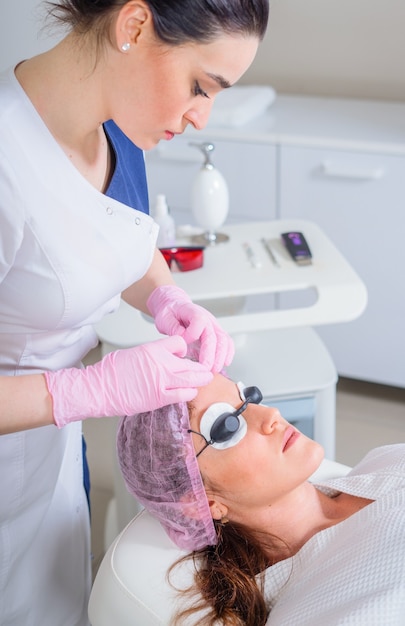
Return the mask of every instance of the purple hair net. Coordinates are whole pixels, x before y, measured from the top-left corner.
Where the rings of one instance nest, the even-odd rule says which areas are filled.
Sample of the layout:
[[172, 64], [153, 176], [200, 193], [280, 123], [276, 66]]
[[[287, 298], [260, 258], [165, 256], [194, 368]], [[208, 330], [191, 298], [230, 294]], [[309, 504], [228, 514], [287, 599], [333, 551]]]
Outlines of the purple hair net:
[[117, 448], [120, 467], [128, 490], [152, 515], [158, 519], [168, 535], [177, 546], [186, 550], [197, 550], [217, 543], [217, 537], [197, 461], [191, 435], [188, 431], [190, 427], [188, 408], [184, 402], [149, 412], [121, 418], [119, 425], [117, 439]]

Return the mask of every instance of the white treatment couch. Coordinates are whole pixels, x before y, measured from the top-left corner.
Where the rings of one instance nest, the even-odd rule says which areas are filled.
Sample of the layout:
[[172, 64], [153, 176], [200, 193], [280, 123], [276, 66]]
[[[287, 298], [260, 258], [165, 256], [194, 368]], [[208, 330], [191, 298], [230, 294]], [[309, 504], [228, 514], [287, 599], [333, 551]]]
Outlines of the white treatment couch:
[[[92, 589], [89, 605], [89, 617], [92, 626], [168, 626], [171, 618], [184, 600], [172, 588], [166, 580], [167, 569], [183, 554], [169, 539], [157, 521], [145, 511], [141, 511], [127, 526], [114, 541], [107, 552], [101, 564]], [[316, 481], [344, 475], [349, 471], [350, 467], [333, 461], [325, 460], [312, 478]], [[185, 565], [175, 571], [172, 581], [180, 586], [188, 586], [192, 580], [191, 565]]]

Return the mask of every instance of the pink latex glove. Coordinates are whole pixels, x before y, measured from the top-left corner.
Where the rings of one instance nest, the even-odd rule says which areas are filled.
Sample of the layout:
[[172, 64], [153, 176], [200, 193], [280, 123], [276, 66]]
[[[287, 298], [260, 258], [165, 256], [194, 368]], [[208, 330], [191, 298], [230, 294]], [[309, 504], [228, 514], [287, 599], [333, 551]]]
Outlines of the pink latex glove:
[[169, 404], [191, 400], [196, 396], [198, 387], [208, 384], [213, 378], [213, 374], [200, 364], [184, 358], [187, 350], [187, 345], [184, 339], [178, 336], [174, 336], [128, 349], [108, 353], [100, 362], [82, 369], [72, 368], [45, 373], [46, 382], [53, 401], [53, 413], [55, 424], [60, 428], [71, 422], [92, 417], [120, 416], [153, 410]]
[[221, 371], [223, 367], [230, 364], [234, 355], [234, 347], [232, 338], [222, 329], [213, 315], [204, 308], [193, 303], [187, 294], [180, 288], [174, 285], [163, 285], [155, 289], [148, 298], [147, 305], [155, 321], [156, 328], [162, 333], [169, 335], [181, 335], [188, 344], [199, 341], [200, 345], [199, 362], [215, 373]]

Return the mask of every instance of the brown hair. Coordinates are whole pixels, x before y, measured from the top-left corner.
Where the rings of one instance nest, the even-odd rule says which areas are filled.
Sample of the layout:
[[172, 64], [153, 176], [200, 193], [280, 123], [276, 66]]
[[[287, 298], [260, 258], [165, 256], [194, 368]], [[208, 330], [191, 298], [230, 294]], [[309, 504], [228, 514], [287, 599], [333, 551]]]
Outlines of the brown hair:
[[[261, 40], [265, 35], [269, 13], [269, 0], [144, 0], [152, 13], [156, 35], [164, 43], [174, 45], [179, 45], [189, 42], [208, 43], [223, 33], [257, 36]], [[59, 0], [47, 2], [50, 14], [63, 24], [75, 30], [79, 35], [94, 30], [100, 35], [108, 33], [112, 18], [129, 0]]]
[[[214, 626], [219, 618], [224, 626], [265, 626], [270, 609], [266, 604], [264, 596], [264, 570], [280, 559], [280, 549], [284, 554], [283, 558], [289, 555], [287, 545], [277, 537], [267, 534], [254, 532], [244, 525], [230, 521], [225, 524], [215, 521], [218, 539], [217, 546], [209, 546], [179, 559], [168, 571], [169, 581], [175, 567], [184, 562], [192, 559], [195, 569], [194, 584], [187, 589], [176, 589], [194, 601], [192, 606], [179, 612], [174, 618], [173, 626], [178, 626], [201, 610], [206, 610], [204, 617], [198, 616], [198, 626]], [[268, 555], [272, 553], [279, 556], [273, 559]]]

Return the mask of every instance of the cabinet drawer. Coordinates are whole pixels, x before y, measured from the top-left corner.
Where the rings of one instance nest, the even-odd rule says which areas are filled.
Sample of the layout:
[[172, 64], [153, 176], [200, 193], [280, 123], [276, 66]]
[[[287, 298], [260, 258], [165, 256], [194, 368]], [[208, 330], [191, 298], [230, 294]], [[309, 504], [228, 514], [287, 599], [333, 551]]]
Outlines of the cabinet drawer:
[[[229, 188], [230, 204], [228, 221], [233, 222], [249, 219], [260, 220], [275, 218], [276, 208], [276, 147], [268, 144], [259, 144], [247, 141], [217, 140], [198, 137], [197, 142], [210, 141], [216, 146], [212, 156], [212, 162], [221, 172], [225, 178]], [[190, 146], [191, 138], [177, 137], [169, 143], [162, 143], [145, 155], [149, 189], [150, 204], [152, 208], [156, 194], [165, 193], [177, 223], [195, 223], [190, 209], [191, 187], [194, 179], [203, 163], [203, 156], [197, 148]], [[197, 141], [195, 137], [191, 141]]]
[[319, 328], [319, 332], [332, 354], [340, 375], [405, 387], [405, 340], [404, 325], [405, 313], [404, 256], [401, 239], [405, 229], [405, 158], [401, 156], [380, 155], [313, 148], [281, 147], [279, 216], [283, 218], [298, 217], [314, 221], [324, 230], [356, 270], [367, 286], [369, 299], [366, 311], [358, 320], [345, 324]]

